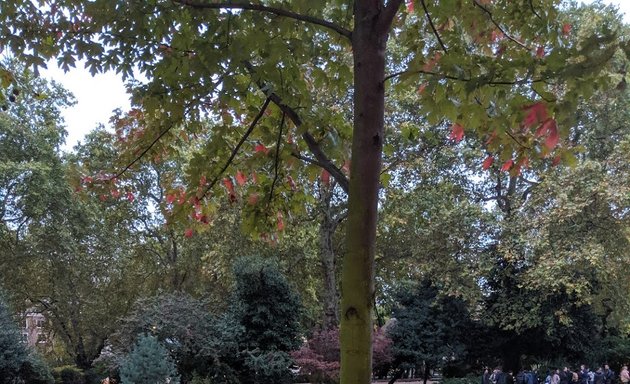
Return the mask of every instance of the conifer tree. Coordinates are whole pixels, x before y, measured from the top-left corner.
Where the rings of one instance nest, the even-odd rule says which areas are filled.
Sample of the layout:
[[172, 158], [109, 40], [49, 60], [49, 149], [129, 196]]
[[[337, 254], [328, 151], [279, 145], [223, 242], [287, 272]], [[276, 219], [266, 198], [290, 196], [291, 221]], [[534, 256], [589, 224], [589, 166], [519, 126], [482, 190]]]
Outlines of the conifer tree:
[[122, 384], [154, 384], [158, 383], [171, 384], [179, 384], [179, 376], [176, 369], [175, 364], [171, 359], [167, 350], [159, 342], [155, 337], [147, 335], [142, 335], [138, 340], [132, 351], [121, 366], [120, 373]]

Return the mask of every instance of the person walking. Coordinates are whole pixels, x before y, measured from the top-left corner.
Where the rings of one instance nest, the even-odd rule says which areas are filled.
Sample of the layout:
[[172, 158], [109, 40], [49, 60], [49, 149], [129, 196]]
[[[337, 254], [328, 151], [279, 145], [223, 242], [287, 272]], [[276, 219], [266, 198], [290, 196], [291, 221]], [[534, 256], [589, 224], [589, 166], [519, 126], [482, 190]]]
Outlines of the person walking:
[[604, 366], [603, 374], [604, 376], [604, 384], [613, 384], [614, 378], [615, 378], [615, 374], [613, 370], [611, 369], [610, 368], [608, 364], [606, 363]]
[[622, 384], [628, 384], [630, 381], [630, 374], [626, 365], [624, 365], [620, 373], [620, 380]]
[[556, 369], [552, 371], [552, 376], [550, 382], [552, 384], [560, 384], [560, 377], [559, 373], [560, 373], [558, 369]]

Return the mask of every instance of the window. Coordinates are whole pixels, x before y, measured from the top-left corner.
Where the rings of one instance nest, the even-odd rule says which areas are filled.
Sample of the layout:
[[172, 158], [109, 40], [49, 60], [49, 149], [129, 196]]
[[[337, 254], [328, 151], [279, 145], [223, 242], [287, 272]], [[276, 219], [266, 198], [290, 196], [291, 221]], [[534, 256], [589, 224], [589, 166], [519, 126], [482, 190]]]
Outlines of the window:
[[40, 343], [46, 343], [47, 341], [47, 339], [46, 334], [40, 333], [39, 335], [38, 333], [37, 342]]
[[22, 342], [24, 343], [28, 343], [28, 333], [22, 333]]
[[36, 322], [36, 327], [39, 328], [43, 328], [44, 324], [45, 324], [45, 320], [43, 319], [37, 319]]

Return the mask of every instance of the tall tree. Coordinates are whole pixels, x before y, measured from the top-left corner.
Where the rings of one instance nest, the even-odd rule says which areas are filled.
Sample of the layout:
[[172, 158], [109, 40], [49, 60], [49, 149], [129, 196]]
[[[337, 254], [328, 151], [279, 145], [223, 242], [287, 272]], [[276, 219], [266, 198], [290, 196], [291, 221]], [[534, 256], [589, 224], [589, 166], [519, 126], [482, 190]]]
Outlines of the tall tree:
[[[2, 28], [0, 47], [10, 49], [31, 65], [43, 65], [46, 58], [54, 57], [67, 69], [79, 58], [87, 58], [86, 65], [94, 72], [111, 68], [131, 76], [135, 67], [149, 80], [137, 88], [135, 102], [141, 106], [146, 129], [130, 149], [130, 164], [153, 148], [160, 151], [177, 142], [179, 132], [199, 132], [206, 129], [199, 118], [212, 111], [216, 118], [202, 152], [192, 158], [187, 200], [194, 210], [223, 176], [247, 139], [259, 141], [251, 158], [273, 164], [292, 156], [325, 168], [349, 193], [345, 254], [342, 267], [341, 330], [341, 383], [369, 383], [371, 374], [371, 347], [377, 207], [384, 136], [385, 90], [392, 82], [395, 88], [419, 87], [423, 95], [421, 109], [430, 122], [451, 121], [453, 138], [458, 140], [467, 132], [487, 136], [490, 150], [502, 164], [502, 169], [516, 174], [535, 154], [566, 153], [566, 148], [557, 146], [558, 139], [572, 127], [574, 106], [579, 97], [607, 80], [599, 78], [599, 68], [619, 48], [614, 32], [606, 29], [577, 45], [562, 39], [571, 27], [557, 20], [556, 1], [546, 0], [536, 5], [526, 1], [450, 1], [431, 4], [422, 1], [409, 1], [405, 11], [402, 0], [381, 0], [313, 2], [213, 2], [185, 0], [138, 3], [100, 0], [88, 3], [76, 0], [61, 0], [44, 7], [18, 1], [4, 2], [0, 17]], [[324, 87], [337, 95], [352, 89], [352, 124], [344, 124], [344, 115], [312, 101], [311, 90]], [[327, 136], [337, 138], [344, 128], [352, 134], [350, 179], [341, 172], [334, 145], [321, 139]], [[406, 70], [386, 75], [385, 66], [390, 57], [386, 42], [392, 36], [404, 48], [399, 56]], [[301, 138], [295, 149], [291, 150], [277, 138], [290, 130]], [[277, 176], [258, 186], [273, 199]], [[275, 218], [278, 212], [261, 203], [259, 212]], [[234, 183], [230, 179], [223, 183], [232, 197]], [[210, 164], [212, 169], [208, 178], [199, 170]], [[341, 53], [352, 50], [351, 62]], [[266, 150], [269, 143], [275, 143], [275, 151]], [[298, 172], [299, 168], [288, 166], [289, 172]], [[237, 128], [248, 120], [248, 129]], [[275, 104], [265, 119], [269, 104]]]

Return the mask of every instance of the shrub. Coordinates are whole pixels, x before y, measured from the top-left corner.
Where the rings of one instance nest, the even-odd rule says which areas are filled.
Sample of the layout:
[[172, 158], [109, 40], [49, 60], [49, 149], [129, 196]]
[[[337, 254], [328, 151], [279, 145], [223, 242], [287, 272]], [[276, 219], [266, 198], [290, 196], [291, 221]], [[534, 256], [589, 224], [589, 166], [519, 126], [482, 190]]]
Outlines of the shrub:
[[339, 333], [338, 329], [332, 329], [314, 332], [312, 338], [305, 343], [298, 351], [292, 352], [292, 356], [296, 363], [300, 368], [300, 374], [306, 376], [310, 382], [319, 383], [336, 383], [339, 377], [340, 360]]
[[57, 384], [83, 384], [85, 383], [83, 371], [75, 366], [61, 366], [53, 369], [53, 375]]
[[129, 355], [121, 365], [120, 369], [120, 373], [122, 384], [160, 384], [162, 383], [179, 384], [179, 377], [174, 363], [171, 359], [167, 350], [159, 342], [156, 337], [144, 335], [140, 337]]
[[53, 384], [55, 381], [51, 371], [47, 364], [37, 355], [31, 354], [23, 364], [20, 370], [20, 377], [25, 383], [32, 384]]

